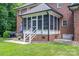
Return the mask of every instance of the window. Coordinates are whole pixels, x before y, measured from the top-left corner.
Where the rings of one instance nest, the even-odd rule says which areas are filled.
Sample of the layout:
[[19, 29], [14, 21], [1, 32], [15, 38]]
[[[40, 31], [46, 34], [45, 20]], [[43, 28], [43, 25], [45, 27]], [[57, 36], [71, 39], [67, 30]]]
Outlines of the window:
[[58, 31], [60, 28], [60, 19], [58, 17]]
[[38, 30], [42, 30], [42, 16], [38, 16]]
[[47, 30], [49, 26], [48, 27], [49, 17], [48, 15], [44, 15], [44, 30]]
[[22, 14], [26, 12], [27, 12], [27, 8], [25, 8], [21, 10], [21, 12]]
[[63, 3], [57, 3], [57, 8], [61, 8], [63, 5]]
[[67, 21], [65, 19], [63, 22], [63, 27], [67, 27]]
[[50, 15], [50, 29], [53, 30], [53, 17], [54, 16]]
[[28, 29], [32, 28], [31, 27], [31, 17], [28, 17]]
[[23, 29], [26, 30], [26, 18], [23, 18]]

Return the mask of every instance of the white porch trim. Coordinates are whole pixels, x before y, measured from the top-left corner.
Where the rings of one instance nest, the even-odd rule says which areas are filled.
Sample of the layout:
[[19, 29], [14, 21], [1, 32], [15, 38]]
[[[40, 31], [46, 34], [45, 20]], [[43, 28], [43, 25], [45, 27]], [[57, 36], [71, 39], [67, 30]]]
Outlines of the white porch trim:
[[53, 30], [54, 32], [55, 25], [54, 21], [55, 23], [55, 17], [53, 15]]
[[44, 24], [43, 26], [44, 22], [43, 23], [44, 18], [42, 14], [42, 34], [43, 32]]

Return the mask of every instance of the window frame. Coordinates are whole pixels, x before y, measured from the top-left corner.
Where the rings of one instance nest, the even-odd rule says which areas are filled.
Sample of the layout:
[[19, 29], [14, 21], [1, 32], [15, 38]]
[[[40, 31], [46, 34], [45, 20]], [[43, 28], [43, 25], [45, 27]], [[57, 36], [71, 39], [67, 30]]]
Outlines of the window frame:
[[64, 4], [62, 3], [57, 3], [57, 8], [61, 8], [63, 6], [61, 5], [60, 7], [60, 4]]
[[[69, 26], [68, 25], [68, 21], [67, 20], [63, 20], [62, 22], [62, 26], [65, 27]], [[63, 23], [66, 22], [66, 24]]]

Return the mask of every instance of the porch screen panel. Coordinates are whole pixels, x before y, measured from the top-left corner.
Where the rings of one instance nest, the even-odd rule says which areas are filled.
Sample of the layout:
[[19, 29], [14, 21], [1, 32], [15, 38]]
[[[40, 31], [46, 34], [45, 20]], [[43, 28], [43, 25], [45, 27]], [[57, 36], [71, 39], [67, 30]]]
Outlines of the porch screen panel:
[[54, 24], [54, 29], [57, 30], [57, 17], [55, 17]]
[[26, 30], [26, 18], [23, 18], [23, 30]]
[[42, 15], [40, 16], [38, 16], [38, 30], [42, 30]]
[[53, 30], [53, 17], [54, 16], [50, 15], [50, 30]]
[[28, 29], [32, 28], [31, 27], [31, 17], [28, 17]]
[[44, 15], [44, 22], [43, 20], [44, 24], [44, 30], [47, 30], [49, 26], [48, 24], [49, 20], [49, 15]]
[[58, 30], [60, 30], [60, 19], [58, 17]]

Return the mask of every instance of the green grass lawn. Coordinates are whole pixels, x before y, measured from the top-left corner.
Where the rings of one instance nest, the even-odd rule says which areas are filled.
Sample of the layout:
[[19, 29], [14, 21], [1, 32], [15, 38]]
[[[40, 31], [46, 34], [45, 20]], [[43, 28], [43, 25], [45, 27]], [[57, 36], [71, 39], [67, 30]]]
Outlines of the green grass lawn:
[[57, 56], [61, 56], [59, 55], [64, 56], [69, 56], [67, 55], [71, 56], [75, 55], [73, 56], [78, 55], [79, 55], [79, 47], [78, 46], [74, 46], [62, 44], [50, 42], [46, 43], [39, 44], [41, 43], [37, 44], [30, 44], [24, 45], [12, 43], [3, 42], [4, 39], [1, 38], [0, 41], [0, 56], [55, 56], [53, 55]]

